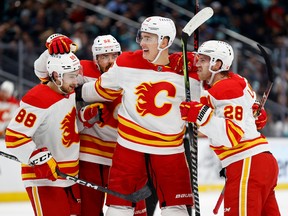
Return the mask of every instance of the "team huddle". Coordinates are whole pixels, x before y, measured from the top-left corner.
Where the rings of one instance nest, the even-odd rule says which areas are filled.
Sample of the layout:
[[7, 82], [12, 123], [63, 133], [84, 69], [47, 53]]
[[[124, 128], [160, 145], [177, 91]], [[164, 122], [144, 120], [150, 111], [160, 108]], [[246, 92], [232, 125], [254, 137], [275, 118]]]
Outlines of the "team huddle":
[[[259, 106], [255, 93], [246, 79], [230, 70], [234, 57], [233, 48], [227, 42], [215, 40], [205, 41], [197, 51], [188, 53], [188, 69], [191, 97], [191, 101], [186, 102], [183, 66], [183, 58], [181, 53], [168, 53], [176, 35], [175, 23], [167, 17], [152, 16], [145, 19], [138, 32], [136, 40], [141, 49], [131, 52], [122, 52], [120, 44], [112, 35], [104, 35], [96, 37], [92, 46], [93, 60], [79, 60], [76, 55], [77, 46], [70, 38], [60, 34], [53, 34], [46, 41], [46, 49], [34, 63], [35, 74], [42, 82], [34, 87], [22, 98], [18, 109], [7, 127], [5, 138], [7, 148], [22, 162], [22, 178], [35, 214], [40, 216], [99, 216], [104, 215], [103, 211], [104, 203], [108, 207], [105, 216], [152, 216], [157, 201], [163, 216], [186, 216], [191, 215], [194, 203], [190, 173], [183, 143], [187, 121], [196, 124], [200, 132], [209, 139], [211, 148], [220, 160], [226, 176], [224, 199], [225, 216], [249, 216], [280, 215], [274, 190], [277, 184], [278, 172], [277, 162], [271, 153], [267, 139], [258, 131], [265, 126], [267, 119], [265, 110], [261, 108], [259, 116], [255, 114]], [[148, 184], [153, 192], [154, 200], [144, 199], [136, 203], [105, 193], [76, 183], [58, 176], [57, 170], [124, 194], [131, 194]]]

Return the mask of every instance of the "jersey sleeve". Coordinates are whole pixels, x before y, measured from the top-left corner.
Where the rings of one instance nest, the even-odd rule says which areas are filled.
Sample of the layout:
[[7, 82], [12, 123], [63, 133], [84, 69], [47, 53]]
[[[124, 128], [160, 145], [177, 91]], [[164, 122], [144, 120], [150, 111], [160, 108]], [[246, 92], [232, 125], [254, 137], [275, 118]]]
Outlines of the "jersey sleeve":
[[35, 107], [21, 101], [20, 107], [16, 110], [15, 115], [10, 122], [7, 128], [6, 133], [5, 140], [7, 148], [13, 155], [17, 156], [22, 163], [29, 164], [29, 159], [32, 152], [36, 149], [36, 145], [32, 139], [33, 136], [39, 125], [43, 124], [48, 113], [46, 109], [42, 109]]
[[82, 87], [82, 97], [85, 102], [107, 101], [111, 101], [116, 99], [119, 95], [121, 95], [122, 90], [119, 85], [118, 68], [117, 64], [115, 62], [114, 64], [108, 71], [101, 75], [99, 79], [95, 81], [85, 83]]
[[216, 98], [207, 90], [202, 89], [201, 93], [201, 97], [200, 102], [214, 109], [213, 114], [209, 120], [209, 122], [199, 128], [199, 131], [209, 137], [212, 142], [214, 146], [218, 146], [233, 147], [239, 143], [242, 138], [244, 134], [241, 123], [234, 120], [230, 119], [225, 116], [228, 108], [237, 106], [238, 100], [232, 98], [226, 99], [228, 98], [222, 99]]
[[34, 65], [34, 72], [39, 79], [43, 81], [45, 81], [49, 77], [46, 65], [47, 64], [47, 60], [49, 56], [48, 50], [45, 50], [39, 57], [39, 58], [35, 60]]
[[210, 124], [203, 125], [205, 126], [200, 127], [199, 131], [210, 138], [211, 139], [214, 146], [219, 146], [232, 147], [236, 146], [239, 143], [242, 138], [244, 134], [244, 132], [241, 127], [234, 122], [232, 120], [219, 117], [218, 117], [214, 115], [210, 118], [209, 123]]

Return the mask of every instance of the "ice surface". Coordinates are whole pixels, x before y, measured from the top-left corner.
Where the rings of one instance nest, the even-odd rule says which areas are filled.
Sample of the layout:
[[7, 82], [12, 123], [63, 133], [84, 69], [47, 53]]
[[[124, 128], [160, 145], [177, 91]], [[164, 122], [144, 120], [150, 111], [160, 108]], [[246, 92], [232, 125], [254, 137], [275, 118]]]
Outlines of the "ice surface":
[[[3, 216], [33, 216], [34, 214], [29, 202], [17, 202], [13, 203], [7, 202], [9, 203], [0, 203], [0, 215]], [[218, 198], [220, 192], [216, 191], [214, 192], [201, 192], [199, 196], [200, 196], [200, 203], [201, 215], [206, 216], [212, 216], [214, 215], [212, 211]], [[287, 200], [288, 196], [288, 190], [276, 190], [276, 194], [281, 213], [281, 216], [288, 216], [288, 204]], [[223, 216], [223, 205], [222, 205], [219, 210], [218, 216]], [[158, 208], [153, 216], [160, 216], [160, 211]]]

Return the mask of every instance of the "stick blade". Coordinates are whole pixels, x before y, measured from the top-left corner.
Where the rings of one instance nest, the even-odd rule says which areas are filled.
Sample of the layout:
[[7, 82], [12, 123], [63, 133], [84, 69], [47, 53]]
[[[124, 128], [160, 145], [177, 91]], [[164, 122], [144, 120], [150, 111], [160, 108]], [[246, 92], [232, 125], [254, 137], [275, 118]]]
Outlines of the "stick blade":
[[258, 48], [259, 48], [264, 59], [266, 64], [268, 76], [270, 82], [273, 83], [274, 81], [274, 72], [270, 59], [268, 54], [263, 47], [259, 44], [257, 44]]
[[196, 29], [210, 18], [213, 16], [214, 12], [212, 8], [210, 7], [206, 7], [204, 8], [194, 15], [194, 16], [185, 26], [182, 31], [183, 32], [185, 32], [189, 36], [193, 35], [192, 34]]

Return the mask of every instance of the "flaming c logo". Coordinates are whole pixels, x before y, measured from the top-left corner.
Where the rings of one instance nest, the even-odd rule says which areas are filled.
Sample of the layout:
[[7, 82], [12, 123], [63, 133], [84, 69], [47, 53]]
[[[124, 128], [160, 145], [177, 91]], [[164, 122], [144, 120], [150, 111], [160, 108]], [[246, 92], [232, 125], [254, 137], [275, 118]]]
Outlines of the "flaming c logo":
[[61, 123], [61, 129], [63, 130], [62, 135], [62, 142], [65, 147], [69, 147], [70, 146], [74, 143], [78, 143], [80, 140], [78, 133], [76, 131], [76, 126], [75, 122], [76, 116], [76, 111], [75, 107], [74, 107], [71, 112], [67, 114]]
[[[172, 106], [172, 104], [164, 101], [163, 100], [161, 96], [161, 100], [157, 100], [157, 96], [161, 93], [166, 93], [166, 97], [175, 97], [176, 93], [176, 91], [175, 86], [168, 82], [162, 81], [164, 82], [152, 83], [143, 83], [136, 88], [136, 92], [135, 92], [138, 97], [136, 108], [138, 113], [142, 116], [144, 116], [147, 114], [151, 114], [157, 116], [162, 116], [169, 112]], [[156, 105], [156, 99], [158, 103]]]

